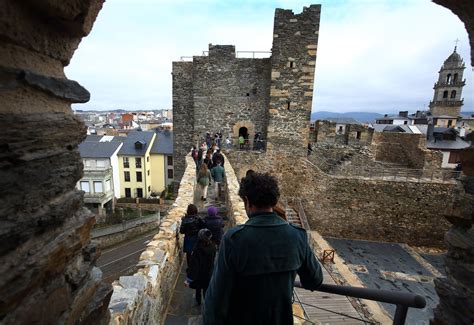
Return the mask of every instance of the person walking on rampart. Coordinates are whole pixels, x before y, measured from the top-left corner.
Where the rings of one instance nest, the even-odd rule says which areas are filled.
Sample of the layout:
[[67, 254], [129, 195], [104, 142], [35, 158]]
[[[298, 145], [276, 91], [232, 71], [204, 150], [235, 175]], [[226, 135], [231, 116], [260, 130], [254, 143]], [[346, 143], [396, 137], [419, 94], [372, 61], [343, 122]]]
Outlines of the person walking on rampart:
[[216, 151], [212, 156], [213, 167], [217, 166], [217, 163], [220, 162], [221, 162], [221, 165], [224, 166], [225, 159], [221, 152], [221, 151], [218, 147]]
[[204, 227], [204, 220], [198, 216], [198, 211], [197, 207], [193, 204], [188, 204], [186, 215], [181, 219], [180, 232], [182, 234], [184, 234], [184, 239], [183, 250], [186, 255], [187, 266], [190, 267], [190, 260], [192, 251], [197, 241], [197, 237], [199, 230]]
[[298, 273], [303, 287], [309, 290], [315, 290], [321, 285], [323, 278], [321, 267], [317, 261], [308, 243], [306, 230], [290, 224], [276, 215], [273, 210], [279, 199], [278, 185], [275, 178], [267, 174], [253, 173], [243, 179], [239, 193], [244, 202], [249, 219], [246, 223], [228, 230], [222, 240], [213, 276], [206, 294], [203, 315], [203, 324], [293, 324], [292, 296], [295, 277]]
[[194, 163], [195, 161], [196, 167], [198, 164], [198, 151], [194, 145], [193, 144], [191, 151], [191, 155], [193, 159]]
[[187, 273], [187, 278], [185, 284], [191, 288], [196, 290], [195, 299], [197, 306], [201, 305], [202, 300], [202, 296], [205, 296], [213, 271], [216, 251], [216, 247], [211, 240], [212, 238], [212, 234], [210, 230], [205, 228], [198, 231], [197, 242], [193, 250]]
[[208, 186], [210, 185], [211, 181], [211, 174], [208, 168], [206, 163], [203, 162], [200, 167], [197, 176], [197, 184], [200, 186], [202, 195], [200, 200], [206, 201], [207, 199], [207, 194]]
[[220, 198], [220, 190], [223, 183], [225, 179], [225, 171], [220, 160], [217, 160], [217, 162], [216, 166], [212, 168], [211, 173], [212, 179], [214, 180], [215, 188], [216, 198]]
[[212, 235], [212, 241], [216, 244], [217, 248], [220, 244], [223, 233], [224, 222], [221, 216], [218, 215], [218, 211], [216, 207], [212, 206], [208, 208], [208, 215], [204, 218], [205, 226], [205, 227], [211, 231]]

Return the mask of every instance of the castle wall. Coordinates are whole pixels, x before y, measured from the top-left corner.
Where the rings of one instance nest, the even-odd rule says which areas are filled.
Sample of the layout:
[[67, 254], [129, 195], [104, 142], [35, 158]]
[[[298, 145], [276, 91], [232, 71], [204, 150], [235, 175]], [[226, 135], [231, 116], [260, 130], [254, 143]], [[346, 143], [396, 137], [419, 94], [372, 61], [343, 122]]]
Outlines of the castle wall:
[[453, 199], [454, 182], [398, 181], [384, 180], [379, 177], [367, 178], [328, 175], [315, 166], [302, 159], [276, 152], [268, 153], [233, 152], [226, 154], [238, 177], [243, 177], [249, 168], [259, 172], [268, 172], [277, 177], [282, 195], [286, 197], [301, 197], [311, 228], [326, 236], [371, 240], [400, 242], [412, 245], [443, 246], [443, 234], [449, 227], [442, 213]]
[[0, 230], [0, 323], [5, 324], [84, 324], [99, 323], [106, 314], [108, 301], [112, 292], [112, 285], [102, 282], [102, 273], [94, 264], [100, 254], [96, 244], [91, 242], [90, 231], [95, 221], [94, 215], [83, 206], [83, 193], [75, 189], [76, 184], [83, 174], [83, 167], [77, 146], [86, 136], [86, 127], [72, 112], [70, 103], [83, 103], [89, 101], [90, 93], [76, 82], [65, 78], [64, 66], [68, 64], [81, 39], [89, 33], [97, 15], [103, 5], [103, 0], [77, 1], [0, 1], [0, 72], [2, 83], [0, 94]]
[[259, 59], [235, 58], [235, 47], [231, 46], [209, 45], [209, 56], [194, 57], [193, 64], [193, 94], [194, 116], [194, 133], [196, 138], [203, 138], [206, 132], [214, 133], [218, 131], [222, 132], [224, 138], [228, 136], [236, 140], [239, 134], [234, 132], [234, 126], [239, 122], [248, 121], [253, 127], [249, 136], [251, 140], [256, 132], [261, 132], [265, 136], [266, 132], [267, 110], [269, 99], [270, 71], [270, 59]]
[[174, 117], [173, 124], [173, 147], [174, 179], [179, 182], [185, 170], [185, 161], [184, 157], [189, 153], [193, 144], [193, 139], [192, 135], [194, 128], [193, 86], [193, 62], [173, 62], [172, 69], [172, 82], [173, 104], [173, 113]]
[[432, 169], [441, 167], [440, 157], [435, 157], [430, 150], [426, 149], [426, 140], [424, 134], [412, 134], [389, 132], [374, 133], [372, 144], [375, 154], [375, 160], [380, 161], [402, 164], [406, 163], [408, 167], [412, 168], [421, 169], [425, 168], [425, 160], [427, 161], [426, 166]]
[[308, 141], [310, 116], [312, 104], [314, 77], [319, 29], [319, 24], [321, 5], [312, 5], [304, 8], [302, 13], [296, 15], [290, 10], [277, 9], [275, 15], [271, 65], [272, 63], [269, 113], [268, 132], [267, 136], [268, 140], [267, 150], [276, 150], [290, 152], [303, 156], [305, 155]]

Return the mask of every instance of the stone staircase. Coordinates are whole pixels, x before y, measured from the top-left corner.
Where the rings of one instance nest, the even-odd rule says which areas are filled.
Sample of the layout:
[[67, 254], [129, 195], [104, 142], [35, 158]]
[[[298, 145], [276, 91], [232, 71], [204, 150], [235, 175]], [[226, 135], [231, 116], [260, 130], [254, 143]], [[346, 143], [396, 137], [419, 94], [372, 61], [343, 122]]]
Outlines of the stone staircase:
[[286, 206], [285, 209], [286, 216], [289, 223], [296, 225], [303, 228], [303, 224], [297, 212], [292, 208], [288, 206]]

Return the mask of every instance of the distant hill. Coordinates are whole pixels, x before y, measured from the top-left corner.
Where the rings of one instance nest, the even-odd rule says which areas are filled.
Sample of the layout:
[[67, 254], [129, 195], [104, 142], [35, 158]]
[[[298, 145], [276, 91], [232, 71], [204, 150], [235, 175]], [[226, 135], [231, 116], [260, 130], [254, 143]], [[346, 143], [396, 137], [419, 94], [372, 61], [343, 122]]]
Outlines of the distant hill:
[[370, 112], [355, 112], [339, 113], [324, 111], [320, 111], [311, 113], [311, 121], [320, 119], [335, 118], [351, 118], [355, 119], [360, 122], [365, 123], [370, 123], [374, 122], [378, 118], [383, 117], [383, 114], [376, 113]]

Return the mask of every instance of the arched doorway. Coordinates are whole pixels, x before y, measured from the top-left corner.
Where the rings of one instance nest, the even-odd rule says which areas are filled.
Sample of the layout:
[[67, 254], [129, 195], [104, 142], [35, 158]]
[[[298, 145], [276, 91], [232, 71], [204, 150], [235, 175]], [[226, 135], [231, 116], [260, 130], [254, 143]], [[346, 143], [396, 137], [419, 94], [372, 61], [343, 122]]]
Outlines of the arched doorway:
[[247, 127], [240, 127], [238, 133], [239, 138], [241, 136], [242, 136], [246, 139], [249, 136]]

